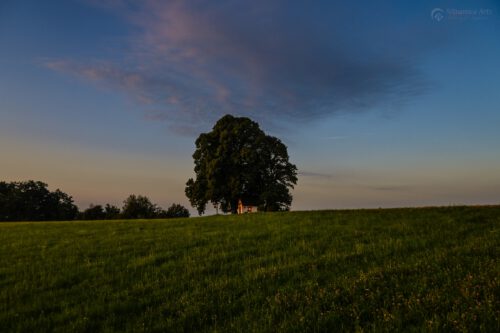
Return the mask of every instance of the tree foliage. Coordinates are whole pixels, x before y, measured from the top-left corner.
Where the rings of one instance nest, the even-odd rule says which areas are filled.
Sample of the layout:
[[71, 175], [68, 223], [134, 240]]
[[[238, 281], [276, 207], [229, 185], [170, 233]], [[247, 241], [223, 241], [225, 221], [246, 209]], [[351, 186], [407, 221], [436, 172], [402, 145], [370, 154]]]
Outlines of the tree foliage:
[[190, 215], [189, 210], [183, 206], [179, 204], [174, 203], [167, 209], [165, 218], [178, 218], [189, 217]]
[[179, 204], [172, 204], [165, 212], [162, 208], [155, 204], [151, 203], [150, 199], [145, 196], [137, 195], [131, 195], [124, 201], [124, 205], [122, 209], [121, 218], [127, 219], [148, 218], [148, 219], [155, 218], [165, 218], [188, 217], [190, 216], [189, 211], [183, 206]]
[[114, 205], [106, 204], [105, 208], [104, 209], [105, 219], [116, 219], [120, 218], [120, 209]]
[[77, 219], [84, 220], [105, 220], [116, 219], [121, 218], [121, 212], [119, 208], [113, 205], [107, 204], [103, 207], [102, 205], [95, 205], [91, 204], [88, 208], [78, 214]]
[[80, 218], [84, 220], [101, 220], [105, 219], [106, 215], [102, 206], [100, 205], [95, 205], [91, 204], [90, 206], [81, 213], [80, 214]]
[[63, 192], [58, 189], [52, 192], [48, 190], [46, 183], [30, 180], [21, 182], [0, 182], [0, 221], [29, 221], [52, 220], [73, 220], [78, 212], [78, 208], [74, 205], [72, 197]]
[[104, 206], [91, 204], [88, 208], [81, 212], [78, 211], [78, 207], [74, 205], [72, 197], [64, 193], [58, 189], [52, 192], [47, 189], [47, 184], [39, 181], [30, 180], [22, 182], [10, 182], [0, 181], [0, 221], [27, 221], [70, 220], [78, 219], [83, 220], [135, 219], [144, 218], [160, 218], [189, 217], [189, 212], [186, 208], [179, 204], [174, 204], [166, 211], [155, 204], [151, 203], [150, 199], [145, 196], [139, 195], [130, 195], [124, 202], [123, 210], [109, 203]]
[[234, 117], [228, 114], [220, 119], [209, 133], [202, 133], [195, 142], [196, 149], [193, 155], [196, 178], [187, 180], [185, 192], [192, 205], [201, 214], [206, 210], [206, 203], [210, 202], [224, 211], [236, 213], [238, 199], [258, 205], [260, 209], [265, 211], [288, 210], [291, 204], [292, 197], [289, 191], [297, 182], [297, 167], [290, 163], [287, 148], [279, 139], [265, 134], [256, 122], [244, 117]]
[[126, 219], [143, 219], [154, 218], [157, 216], [158, 208], [155, 204], [151, 203], [148, 197], [140, 195], [135, 195], [131, 194], [124, 202], [124, 205], [122, 209], [122, 217]]

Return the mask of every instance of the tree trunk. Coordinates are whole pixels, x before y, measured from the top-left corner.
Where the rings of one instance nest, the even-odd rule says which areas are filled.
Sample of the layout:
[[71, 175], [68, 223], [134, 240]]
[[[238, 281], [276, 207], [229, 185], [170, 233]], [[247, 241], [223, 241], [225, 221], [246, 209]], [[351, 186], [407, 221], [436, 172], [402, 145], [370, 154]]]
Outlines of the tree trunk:
[[238, 205], [238, 201], [237, 200], [233, 200], [232, 202], [231, 200], [231, 213], [233, 214], [237, 214]]

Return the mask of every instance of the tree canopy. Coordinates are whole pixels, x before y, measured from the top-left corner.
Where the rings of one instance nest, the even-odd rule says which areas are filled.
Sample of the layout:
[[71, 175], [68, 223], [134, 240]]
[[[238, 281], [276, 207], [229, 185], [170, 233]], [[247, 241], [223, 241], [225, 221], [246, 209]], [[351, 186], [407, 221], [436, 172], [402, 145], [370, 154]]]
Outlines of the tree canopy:
[[157, 216], [159, 209], [156, 204], [151, 203], [148, 197], [140, 195], [131, 195], [124, 201], [124, 205], [122, 209], [122, 218], [129, 219], [145, 219], [158, 217]]
[[100, 205], [95, 205], [91, 204], [89, 208], [85, 209], [83, 212], [79, 214], [79, 218], [83, 219], [84, 220], [102, 220], [106, 218], [106, 214], [102, 206]]
[[179, 204], [173, 204], [169, 207], [165, 213], [165, 217], [168, 218], [174, 218], [189, 217], [190, 215], [188, 209], [183, 206]]
[[0, 221], [29, 221], [52, 220], [73, 220], [78, 212], [77, 206], [73, 204], [73, 198], [58, 189], [54, 191], [47, 190], [48, 185], [42, 182], [30, 180], [21, 182], [0, 182]]
[[183, 205], [173, 203], [166, 211], [151, 202], [148, 197], [140, 195], [130, 195], [125, 201], [122, 209], [110, 204], [104, 206], [91, 204], [88, 208], [80, 212], [74, 203], [72, 197], [59, 190], [49, 191], [46, 183], [30, 180], [29, 181], [11, 182], [0, 181], [0, 221], [41, 221], [72, 220], [76, 219], [83, 220], [135, 219], [140, 218], [168, 218], [189, 217], [190, 213]]
[[[140, 195], [131, 195], [124, 201], [124, 205], [122, 209], [121, 218], [128, 219], [135, 219], [140, 218], [144, 219], [161, 218], [170, 218], [189, 217], [190, 215], [189, 211], [183, 206], [179, 204], [172, 204], [167, 210], [163, 210], [160, 206], [152, 203], [148, 197]], [[105, 212], [108, 213], [112, 213], [113, 209], [110, 209], [107, 205]]]
[[200, 134], [195, 143], [196, 149], [193, 155], [195, 178], [187, 180], [185, 192], [192, 206], [196, 208], [200, 215], [205, 211], [207, 203], [211, 202], [216, 208], [220, 207], [222, 211], [236, 213], [238, 200], [259, 206], [259, 210], [267, 211], [288, 210], [292, 201], [292, 196], [289, 191], [297, 182], [297, 167], [290, 163], [287, 148], [278, 138], [267, 135], [262, 131], [257, 123], [245, 117], [235, 117], [227, 114], [219, 120], [210, 132]]

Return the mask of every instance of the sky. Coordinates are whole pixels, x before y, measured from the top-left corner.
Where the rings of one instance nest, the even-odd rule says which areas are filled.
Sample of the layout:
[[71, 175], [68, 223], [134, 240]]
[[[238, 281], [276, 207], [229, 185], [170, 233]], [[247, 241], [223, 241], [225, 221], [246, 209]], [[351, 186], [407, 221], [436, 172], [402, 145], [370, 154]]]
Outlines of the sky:
[[207, 131], [225, 114], [250, 117], [267, 133], [280, 138], [288, 147], [291, 162], [298, 166], [299, 177], [291, 210], [387, 207], [500, 203], [500, 4], [496, 1], [261, 1], [59, 0], [49, 1], [0, 1], [0, 181], [40, 180], [71, 195], [82, 210], [90, 204], [121, 204], [129, 194], [143, 194], [165, 208], [174, 202], [190, 206], [183, 192], [187, 179], [194, 176], [192, 155], [196, 136]]

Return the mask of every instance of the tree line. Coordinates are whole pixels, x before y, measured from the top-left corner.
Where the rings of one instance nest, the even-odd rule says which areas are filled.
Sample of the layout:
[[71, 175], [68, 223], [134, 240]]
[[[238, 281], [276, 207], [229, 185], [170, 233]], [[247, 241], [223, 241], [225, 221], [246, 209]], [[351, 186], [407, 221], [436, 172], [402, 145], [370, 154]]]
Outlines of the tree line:
[[46, 221], [69, 220], [93, 220], [116, 219], [141, 219], [189, 217], [189, 211], [180, 204], [172, 204], [166, 211], [157, 205], [152, 203], [148, 197], [140, 195], [131, 195], [125, 200], [121, 209], [111, 204], [101, 205], [92, 205], [81, 212], [75, 204], [71, 196], [59, 190], [50, 191], [47, 184], [39, 181], [30, 180], [19, 182], [10, 182], [0, 181], [0, 221]]
[[[297, 167], [290, 162], [286, 145], [278, 138], [265, 134], [257, 122], [245, 117], [235, 117], [231, 115], [226, 115], [218, 120], [210, 132], [200, 134], [195, 142], [196, 148], [193, 155], [195, 177], [187, 180], [185, 193], [191, 204], [201, 216], [204, 212], [209, 201], [217, 211], [221, 209], [225, 213], [237, 213], [239, 203], [245, 206], [257, 206], [259, 211], [289, 211], [293, 198], [290, 191], [297, 183]], [[77, 219], [91, 220], [102, 219], [119, 219], [189, 217], [189, 211], [181, 205], [174, 204], [165, 210], [150, 201], [147, 197], [139, 195], [130, 195], [125, 201], [121, 209], [113, 205], [93, 205], [80, 212], [71, 197], [58, 189], [52, 192], [47, 189], [47, 184], [37, 181], [0, 183], [0, 221], [70, 220]]]

